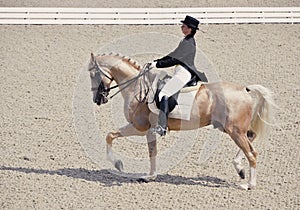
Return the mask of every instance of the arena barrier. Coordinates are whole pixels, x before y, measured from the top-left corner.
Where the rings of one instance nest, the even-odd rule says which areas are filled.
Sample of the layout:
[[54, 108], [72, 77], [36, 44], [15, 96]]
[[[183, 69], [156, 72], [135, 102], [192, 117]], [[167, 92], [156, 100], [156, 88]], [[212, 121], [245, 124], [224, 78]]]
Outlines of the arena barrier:
[[259, 23], [300, 23], [300, 7], [243, 7], [199, 8], [48, 8], [38, 7], [34, 8], [28, 7], [0, 7], [0, 24], [142, 24], [146, 25], [155, 24], [179, 24], [182, 19], [188, 14], [200, 20], [201, 23], [208, 24], [226, 24]]

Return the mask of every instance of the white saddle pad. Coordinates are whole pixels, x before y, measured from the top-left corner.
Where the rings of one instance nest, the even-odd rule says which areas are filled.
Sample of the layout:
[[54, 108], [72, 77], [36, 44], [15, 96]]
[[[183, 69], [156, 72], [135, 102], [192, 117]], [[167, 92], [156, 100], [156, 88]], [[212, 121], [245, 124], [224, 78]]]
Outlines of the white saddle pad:
[[[198, 85], [197, 86], [187, 87], [182, 89], [179, 94], [177, 100], [178, 105], [175, 106], [174, 110], [171, 110], [173, 111], [169, 113], [169, 118], [172, 118], [186, 120], [190, 120], [191, 112], [191, 111], [196, 94], [202, 83], [198, 83]], [[154, 99], [154, 95], [156, 91], [157, 87], [157, 84], [158, 80], [164, 78], [167, 74], [166, 72], [162, 71], [160, 71], [156, 77], [152, 85], [153, 90], [149, 96], [148, 101], [148, 106], [151, 111], [152, 112], [158, 115], [160, 110], [157, 108]]]

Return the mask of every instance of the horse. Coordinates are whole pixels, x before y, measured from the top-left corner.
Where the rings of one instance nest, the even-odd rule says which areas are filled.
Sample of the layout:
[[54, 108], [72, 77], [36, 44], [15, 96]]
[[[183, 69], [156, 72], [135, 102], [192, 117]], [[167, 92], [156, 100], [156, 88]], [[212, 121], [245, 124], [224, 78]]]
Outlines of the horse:
[[[266, 125], [272, 115], [271, 105], [275, 105], [272, 96], [272, 92], [268, 89], [260, 85], [255, 85], [243, 86], [236, 84], [221, 81], [212, 83], [204, 83], [198, 89], [193, 103], [190, 120], [184, 120], [168, 118], [168, 127], [169, 131], [191, 130], [200, 128], [205, 126], [212, 125], [230, 136], [239, 149], [233, 161], [234, 166], [240, 178], [245, 179], [245, 170], [242, 164], [242, 160], [245, 155], [249, 163], [250, 169], [248, 182], [239, 186], [243, 189], [248, 190], [256, 187], [256, 172], [257, 158], [258, 154], [252, 144], [253, 140], [261, 138], [267, 132]], [[142, 79], [142, 66], [132, 59], [128, 57], [115, 54], [94, 55], [92, 52], [88, 68], [90, 74], [93, 97], [93, 102], [97, 103], [99, 106], [108, 102], [109, 92], [112, 88], [118, 87], [124, 99], [124, 114], [128, 124], [114, 131], [109, 132], [106, 137], [106, 152], [107, 158], [119, 171], [123, 170], [123, 162], [115, 157], [112, 148], [113, 140], [120, 137], [133, 136], [146, 136], [150, 163], [150, 171], [148, 175], [142, 178], [149, 180], [153, 180], [157, 177], [156, 170], [157, 142], [156, 136], [150, 129], [156, 126], [157, 114], [152, 113], [148, 107], [147, 100], [143, 100], [135, 95], [136, 83]], [[151, 85], [155, 77], [154, 73], [148, 71], [148, 81]], [[111, 87], [113, 80], [118, 85]], [[147, 94], [144, 94], [144, 98], [147, 98]]]

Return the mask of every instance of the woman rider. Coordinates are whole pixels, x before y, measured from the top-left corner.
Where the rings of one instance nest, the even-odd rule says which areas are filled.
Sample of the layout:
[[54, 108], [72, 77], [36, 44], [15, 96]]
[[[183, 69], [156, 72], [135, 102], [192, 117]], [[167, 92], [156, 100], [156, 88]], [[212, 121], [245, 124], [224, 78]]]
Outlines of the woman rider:
[[196, 44], [194, 38], [197, 30], [199, 30], [198, 26], [199, 22], [198, 20], [190, 16], [186, 16], [182, 23], [183, 23], [181, 27], [182, 32], [185, 36], [174, 51], [170, 53], [166, 56], [149, 63], [149, 68], [165, 68], [173, 66], [176, 66], [174, 75], [166, 84], [162, 89], [159, 95], [160, 107], [160, 111], [158, 119], [158, 125], [152, 130], [162, 136], [166, 135], [168, 114], [169, 114], [168, 99], [170, 97], [176, 93], [182, 88], [192, 79], [196, 81], [202, 81], [207, 82], [207, 79], [204, 73], [198, 72], [194, 64], [194, 60], [196, 52]]

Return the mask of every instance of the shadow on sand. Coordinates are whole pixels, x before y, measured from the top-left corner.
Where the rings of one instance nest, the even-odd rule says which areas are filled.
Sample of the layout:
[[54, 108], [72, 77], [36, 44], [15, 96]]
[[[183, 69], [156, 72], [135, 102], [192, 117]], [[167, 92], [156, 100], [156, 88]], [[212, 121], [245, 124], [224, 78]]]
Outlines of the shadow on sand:
[[[89, 170], [81, 168], [69, 168], [54, 170], [49, 170], [28, 168], [16, 167], [11, 167], [1, 166], [0, 169], [2, 171], [12, 171], [29, 174], [31, 173], [38, 174], [58, 175], [78, 179], [82, 179], [88, 181], [99, 182], [105, 186], [120, 186], [125, 183], [139, 183], [146, 182], [140, 179], [132, 178], [137, 175], [132, 173], [132, 177], [122, 176], [118, 175], [114, 171], [105, 169], [99, 170]], [[164, 174], [162, 175], [158, 175], [154, 182], [158, 182], [176, 185], [197, 185], [206, 187], [221, 188], [237, 188], [236, 184], [226, 182], [226, 181], [218, 178], [209, 176], [197, 177], [185, 177], [176, 175]]]

